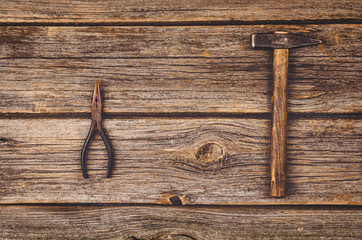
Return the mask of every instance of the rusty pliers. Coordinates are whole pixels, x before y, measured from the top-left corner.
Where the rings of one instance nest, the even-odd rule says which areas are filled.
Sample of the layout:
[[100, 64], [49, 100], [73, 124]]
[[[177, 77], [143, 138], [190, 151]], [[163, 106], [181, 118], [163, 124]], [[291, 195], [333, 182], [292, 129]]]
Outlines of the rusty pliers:
[[101, 95], [100, 90], [99, 83], [96, 79], [95, 86], [92, 101], [92, 109], [91, 126], [86, 140], [83, 147], [81, 154], [81, 165], [82, 171], [84, 178], [88, 178], [86, 171], [86, 159], [85, 157], [87, 150], [89, 144], [94, 135], [95, 131], [98, 130], [105, 145], [108, 153], [108, 165], [107, 178], [111, 177], [111, 174], [113, 166], [113, 159], [112, 148], [110, 143], [104, 131], [103, 131], [101, 123], [102, 119], [102, 106]]

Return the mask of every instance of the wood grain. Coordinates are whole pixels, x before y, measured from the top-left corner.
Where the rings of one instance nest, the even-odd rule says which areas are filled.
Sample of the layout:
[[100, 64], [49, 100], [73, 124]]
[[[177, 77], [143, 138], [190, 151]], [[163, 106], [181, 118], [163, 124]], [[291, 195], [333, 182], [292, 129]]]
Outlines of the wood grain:
[[361, 209], [311, 207], [307, 208], [263, 207], [213, 208], [202, 207], [194, 208], [159, 207], [109, 206], [48, 206], [44, 207], [32, 206], [1, 206], [0, 212], [1, 226], [0, 238], [5, 239], [111, 239], [134, 240], [196, 240], [219, 239], [237, 240], [248, 239], [314, 239], [318, 238], [342, 240], [357, 239], [362, 239], [361, 223], [362, 219], [362, 213]]
[[[362, 178], [361, 137], [362, 121], [355, 119], [297, 119], [289, 121], [287, 153], [288, 161], [288, 197], [281, 199], [269, 198], [269, 167], [270, 121], [261, 119], [214, 119], [210, 118], [196, 119], [141, 118], [139, 119], [106, 119], [103, 125], [114, 148], [115, 164], [111, 179], [105, 178], [107, 170], [107, 152], [98, 134], [92, 143], [88, 155], [88, 169], [89, 179], [83, 179], [80, 164], [80, 153], [89, 129], [90, 119], [2, 119], [0, 133], [1, 144], [0, 167], [0, 203], [112, 203], [154, 203], [183, 205], [202, 204], [362, 204], [361, 184]], [[170, 200], [174, 195], [179, 198]]]
[[289, 49], [274, 49], [273, 60], [273, 76], [274, 82], [273, 86], [272, 107], [272, 127], [271, 134], [270, 157], [270, 195], [276, 197], [284, 197], [286, 193], [286, 158], [287, 124], [287, 93], [288, 71], [288, 61]]
[[279, 27], [323, 39], [323, 45], [292, 50], [290, 55], [288, 108], [291, 113], [362, 113], [361, 95], [360, 52], [361, 42], [359, 25], [278, 26], [188, 27], [169, 27], [165, 28], [147, 27], [2, 27], [0, 41], [0, 62], [0, 83], [2, 88], [0, 100], [0, 113], [81, 113], [88, 112], [94, 79], [100, 79], [105, 101], [105, 113], [144, 112], [162, 113], [179, 112], [271, 113], [270, 97], [273, 84], [272, 75], [272, 51], [251, 49], [250, 37], [253, 32], [268, 32]]
[[361, 2], [357, 0], [340, 1], [334, 0], [327, 1], [307, 0], [302, 2], [298, 1], [272, 1], [264, 0], [260, 1], [238, 0], [214, 0], [210, 1], [198, 0], [193, 1], [183, 0], [165, 0], [145, 1], [139, 0], [121, 1], [105, 0], [107, 1], [95, 0], [78, 1], [64, 0], [55, 0], [51, 1], [43, 0], [2, 0], [0, 15], [0, 22], [39, 23], [119, 23], [117, 24], [164, 22], [227, 21], [265, 21], [316, 20], [320, 19], [325, 20], [360, 19], [362, 7]]
[[311, 62], [322, 61], [330, 64], [342, 57], [359, 57], [361, 54], [359, 50], [362, 41], [361, 37], [360, 24], [322, 24], [318, 25], [247, 25], [225, 26], [172, 26], [166, 27], [144, 26], [97, 26], [69, 27], [43, 26], [0, 26], [0, 58], [153, 58], [206, 58], [247, 57], [252, 63], [254, 58], [261, 57], [266, 61], [268, 55], [272, 60], [272, 52], [262, 49], [257, 50], [251, 47], [251, 37], [252, 33], [268, 32], [280, 30], [322, 40], [322, 44], [305, 48], [292, 49], [290, 53], [291, 60], [296, 61], [303, 57], [308, 57]]
[[[335, 205], [362, 205], [361, 185], [362, 181], [362, 121], [358, 117], [362, 111], [361, 94], [361, 18], [362, 2], [357, 0], [305, 1], [194, 0], [164, 1], [62, 0], [2, 0], [0, 7], [0, 173], [0, 239], [105, 239], [148, 240], [263, 239], [362, 239], [361, 206], [330, 206]], [[288, 106], [293, 118], [288, 121], [287, 169], [288, 173], [287, 198], [275, 199], [268, 196], [269, 169], [270, 121], [266, 119], [271, 110], [270, 98], [272, 86], [272, 51], [251, 49], [250, 34], [282, 30], [322, 40], [323, 44], [309, 48], [293, 49], [290, 55]], [[105, 178], [107, 167], [107, 152], [98, 134], [92, 143], [89, 154], [89, 179], [82, 179], [80, 164], [80, 151], [89, 128], [90, 100], [95, 79], [101, 80], [106, 117], [104, 127], [113, 144], [116, 158], [115, 171], [111, 179]], [[237, 205], [241, 206], [191, 206], [197, 204]], [[355, 117], [337, 119], [338, 114], [344, 114]], [[300, 118], [305, 112], [308, 118]]]

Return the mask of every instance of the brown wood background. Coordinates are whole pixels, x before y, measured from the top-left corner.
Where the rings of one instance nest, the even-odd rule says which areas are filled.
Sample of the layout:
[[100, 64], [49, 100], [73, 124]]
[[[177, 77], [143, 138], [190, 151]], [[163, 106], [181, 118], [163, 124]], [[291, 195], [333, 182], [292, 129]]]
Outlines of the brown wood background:
[[[362, 2], [357, 0], [341, 1], [254, 1], [196, 0], [130, 1], [2, 0], [0, 9], [0, 239], [118, 239], [141, 240], [276, 239], [362, 239], [362, 94], [361, 53], [362, 39], [361, 22]], [[270, 99], [273, 87], [272, 74], [272, 51], [251, 49], [250, 44], [251, 33], [284, 30], [323, 40], [321, 45], [290, 50], [288, 93], [287, 198], [269, 198]], [[83, 179], [80, 168], [80, 152], [90, 126], [90, 103], [95, 79], [100, 81], [104, 102], [104, 127], [113, 145], [115, 156], [115, 168], [112, 178], [106, 180], [107, 154], [98, 134], [91, 144], [89, 154], [89, 179]]]

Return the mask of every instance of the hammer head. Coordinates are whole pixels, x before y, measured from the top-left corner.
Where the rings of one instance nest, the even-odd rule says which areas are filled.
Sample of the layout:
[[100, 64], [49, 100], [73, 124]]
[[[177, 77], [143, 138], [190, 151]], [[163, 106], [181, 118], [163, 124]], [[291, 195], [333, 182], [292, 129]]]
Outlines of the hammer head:
[[282, 49], [286, 49], [305, 46], [318, 44], [323, 42], [322, 41], [304, 37], [299, 35], [282, 33], [258, 33], [252, 35], [252, 47], [257, 48], [265, 48]]

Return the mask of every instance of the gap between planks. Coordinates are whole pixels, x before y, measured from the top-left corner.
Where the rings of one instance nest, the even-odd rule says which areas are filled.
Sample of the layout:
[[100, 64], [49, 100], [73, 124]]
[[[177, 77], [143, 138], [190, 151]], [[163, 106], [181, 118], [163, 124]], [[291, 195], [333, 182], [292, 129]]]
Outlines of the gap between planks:
[[185, 205], [163, 204], [141, 203], [84, 203], [80, 202], [64, 203], [39, 203], [23, 202], [21, 203], [0, 203], [0, 207], [16, 206], [23, 207], [90, 207], [125, 207], [123, 208], [132, 207], [143, 207], [166, 208], [182, 208], [191, 210], [194, 209], [250, 209], [254, 208], [263, 209], [279, 209], [312, 210], [362, 210], [362, 202], [351, 204], [347, 204], [343, 203], [337, 204], [333, 203], [333, 204], [328, 203], [324, 204], [311, 204], [289, 203], [282, 204], [280, 203], [275, 203], [267, 204], [263, 203], [257, 204], [259, 203], [231, 204], [201, 204]]
[[[239, 113], [217, 112], [121, 112], [117, 113], [102, 113], [102, 119], [125, 119], [156, 118], [165, 119], [188, 119], [195, 118], [193, 119], [208, 118], [214, 118], [251, 119], [271, 119], [271, 113]], [[58, 113], [4, 113], [0, 115], [0, 119], [90, 119], [92, 113], [88, 112], [73, 113], [71, 112], [60, 112]], [[362, 113], [301, 113], [295, 112], [293, 113], [288, 113], [288, 120], [301, 119], [362, 119]]]
[[246, 21], [233, 20], [225, 21], [221, 20], [213, 21], [153, 21], [115, 21], [109, 22], [105, 21], [101, 22], [73, 22], [69, 21], [57, 22], [6, 22], [0, 23], [0, 26], [61, 26], [65, 27], [84, 26], [88, 27], [95, 26], [146, 26], [165, 27], [172, 26], [170, 27], [183, 26], [233, 26], [256, 25], [304, 25], [309, 24], [313, 25], [318, 24], [362, 24], [362, 20], [357, 18], [351, 19], [319, 19], [297, 20], [268, 20]]

